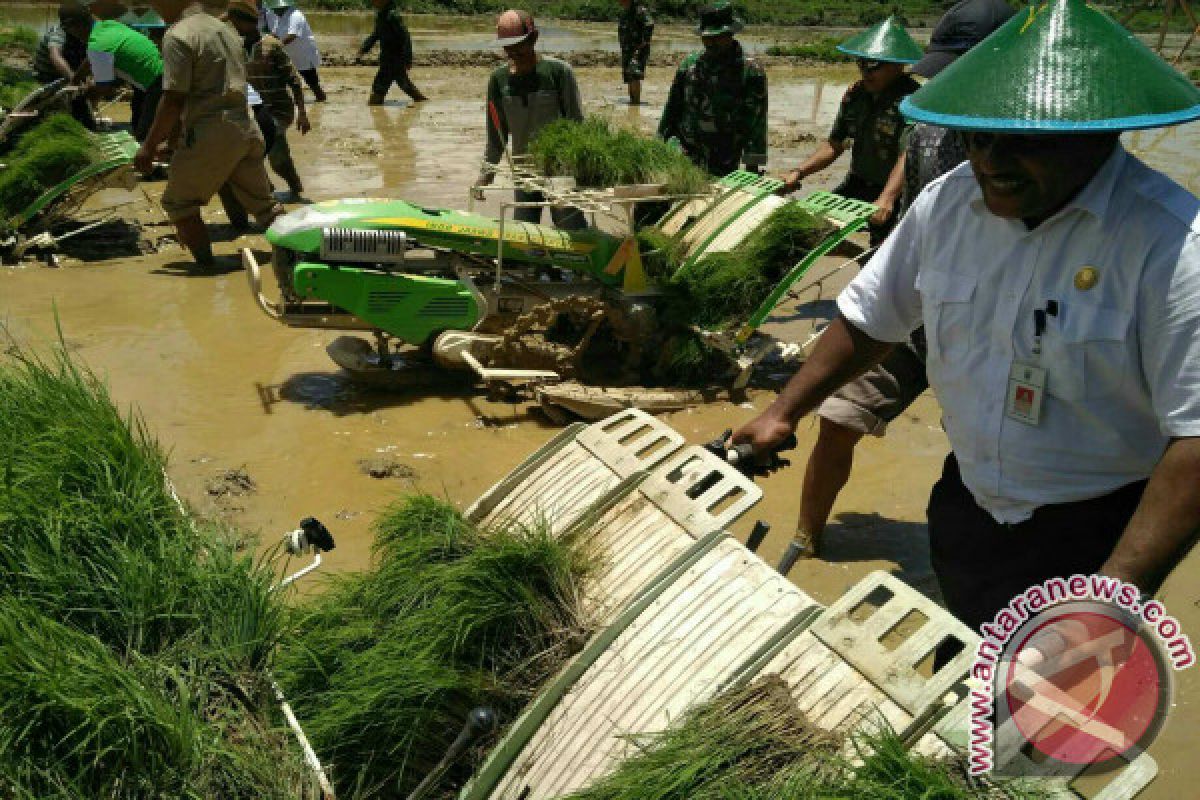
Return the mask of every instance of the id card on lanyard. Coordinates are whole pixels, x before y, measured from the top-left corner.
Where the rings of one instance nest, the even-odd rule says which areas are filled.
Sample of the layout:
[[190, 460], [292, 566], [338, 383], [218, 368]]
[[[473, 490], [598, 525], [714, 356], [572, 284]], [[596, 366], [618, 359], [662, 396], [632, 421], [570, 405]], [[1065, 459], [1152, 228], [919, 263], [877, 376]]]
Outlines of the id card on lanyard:
[[[1039, 425], [1047, 378], [1046, 371], [1037, 363], [1029, 363], [1018, 361], [1011, 366], [1008, 382], [1005, 403], [1006, 416], [1016, 421], [1033, 426]], [[1057, 304], [1050, 301], [1046, 310], [1038, 309], [1034, 311], [1035, 334], [1033, 348], [1033, 362], [1040, 362], [1041, 346], [1041, 338], [1045, 329], [1047, 312], [1057, 315]]]

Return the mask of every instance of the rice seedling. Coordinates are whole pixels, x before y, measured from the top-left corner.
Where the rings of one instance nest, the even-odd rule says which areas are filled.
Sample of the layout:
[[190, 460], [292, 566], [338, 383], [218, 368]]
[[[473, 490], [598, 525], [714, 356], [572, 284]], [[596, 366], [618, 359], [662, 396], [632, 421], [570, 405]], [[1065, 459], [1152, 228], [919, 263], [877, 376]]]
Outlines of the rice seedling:
[[[25, 70], [18, 70], [8, 66], [0, 65], [0, 109], [12, 109], [39, 85], [29, 77]], [[0, 44], [0, 50], [4, 46]], [[1, 38], [4, 33], [0, 33]]]
[[47, 361], [19, 351], [0, 368], [0, 525], [0, 796], [177, 797], [301, 797], [309, 780], [297, 753], [276, 727], [267, 669], [284, 627], [283, 598], [270, 591], [274, 579], [268, 564], [242, 553], [231, 533], [195, 522], [173, 499], [164, 481], [165, 457], [138, 417], [117, 411], [101, 384], [59, 350]]
[[832, 231], [830, 224], [795, 203], [787, 203], [778, 208], [736, 248], [736, 252], [748, 261], [752, 263], [773, 282], [778, 281], [796, 264], [800, 261]]
[[16, 144], [2, 156], [4, 167], [0, 172], [0, 221], [10, 219], [35, 200], [45, 191], [69, 177], [91, 161], [93, 146], [86, 129], [67, 114], [55, 114], [23, 133]]
[[[507, 722], [571, 653], [587, 627], [578, 614], [580, 586], [589, 573], [591, 562], [577, 541], [555, 538], [545, 526], [510, 526], [482, 532], [466, 522], [453, 506], [426, 495], [415, 495], [392, 506], [376, 523], [375, 567], [366, 573], [332, 577], [322, 595], [296, 612], [297, 637], [282, 648], [279, 677], [318, 753], [330, 766], [339, 791], [366, 797], [405, 795], [434, 767], [458, 732], [470, 708], [489, 704]], [[467, 774], [461, 767], [449, 776], [451, 783]]]
[[836, 771], [840, 738], [816, 729], [797, 708], [785, 684], [776, 676], [726, 693], [689, 712], [674, 727], [658, 733], [632, 737], [635, 754], [594, 785], [569, 797], [573, 800], [715, 800], [727, 798], [808, 798], [812, 789], [827, 781], [826, 771]]
[[677, 149], [658, 139], [645, 137], [625, 128], [618, 128], [602, 116], [592, 115], [583, 121], [557, 120], [543, 127], [531, 143], [529, 151], [537, 167], [545, 174], [555, 176], [573, 176], [578, 187], [601, 188], [626, 184], [664, 183], [669, 194], [691, 194], [707, 191], [712, 179]]
[[1025, 783], [991, 784], [969, 783], [963, 763], [935, 760], [907, 751], [898, 735], [884, 724], [871, 731], [845, 736], [817, 729], [798, 708], [786, 684], [777, 675], [768, 675], [749, 685], [733, 689], [692, 710], [666, 731], [631, 737], [634, 753], [604, 779], [568, 797], [572, 800], [824, 800], [835, 798], [869, 798], [873, 800], [966, 800], [992, 797], [1031, 800], [1048, 795]]

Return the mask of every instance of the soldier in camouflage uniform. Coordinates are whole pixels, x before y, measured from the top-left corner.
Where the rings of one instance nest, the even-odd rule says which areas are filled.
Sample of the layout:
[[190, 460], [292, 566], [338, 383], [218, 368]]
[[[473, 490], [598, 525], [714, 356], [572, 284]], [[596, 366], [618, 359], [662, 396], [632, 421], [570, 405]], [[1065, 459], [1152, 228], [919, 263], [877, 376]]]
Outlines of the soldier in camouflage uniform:
[[623, 81], [627, 83], [630, 105], [640, 105], [641, 85], [647, 64], [654, 23], [648, 7], [643, 0], [618, 0], [623, 9], [618, 19], [618, 37], [621, 54], [621, 61]]
[[368, 105], [382, 105], [389, 89], [394, 81], [415, 102], [422, 102], [428, 99], [413, 83], [408, 74], [413, 62], [413, 50], [411, 36], [394, 0], [371, 0], [376, 11], [374, 31], [364, 40], [357, 57], [362, 59], [378, 42], [380, 46], [380, 57], [378, 69], [372, 84]]
[[748, 171], [761, 172], [766, 162], [767, 82], [765, 71], [759, 63], [746, 55], [733, 36], [744, 27], [726, 0], [720, 1], [702, 11], [698, 32], [704, 42], [704, 51], [687, 56], [677, 70], [658, 129], [658, 136], [669, 141], [676, 140], [691, 159], [714, 175], [722, 176], [737, 169], [742, 162]]

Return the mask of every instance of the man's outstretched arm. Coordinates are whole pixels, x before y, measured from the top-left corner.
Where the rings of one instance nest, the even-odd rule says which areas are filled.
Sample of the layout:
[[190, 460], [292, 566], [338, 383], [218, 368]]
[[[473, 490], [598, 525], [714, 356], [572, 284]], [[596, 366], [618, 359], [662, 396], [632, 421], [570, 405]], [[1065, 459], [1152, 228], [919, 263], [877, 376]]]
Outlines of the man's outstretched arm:
[[735, 431], [732, 442], [752, 444], [756, 453], [772, 452], [794, 431], [800, 419], [813, 410], [826, 398], [842, 386], [882, 360], [896, 345], [873, 339], [849, 323], [842, 315], [838, 314], [819, 338], [811, 356], [793, 376], [775, 401], [761, 414]]

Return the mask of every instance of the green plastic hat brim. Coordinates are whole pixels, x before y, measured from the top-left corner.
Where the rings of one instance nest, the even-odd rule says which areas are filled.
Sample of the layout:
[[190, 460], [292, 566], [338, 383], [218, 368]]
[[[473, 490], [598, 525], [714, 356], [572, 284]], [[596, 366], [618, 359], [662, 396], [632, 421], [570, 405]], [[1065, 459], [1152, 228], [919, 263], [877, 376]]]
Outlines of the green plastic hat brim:
[[923, 50], [911, 37], [896, 18], [893, 16], [865, 31], [858, 33], [836, 46], [837, 50], [856, 58], [893, 63], [912, 64], [920, 60], [924, 54]]
[[899, 110], [910, 119], [954, 129], [1018, 133], [1069, 133], [1108, 132], [1162, 127], [1200, 119], [1200, 90], [1107, 15], [1079, 0], [1055, 0], [1024, 10], [902, 102]]

